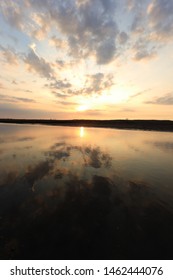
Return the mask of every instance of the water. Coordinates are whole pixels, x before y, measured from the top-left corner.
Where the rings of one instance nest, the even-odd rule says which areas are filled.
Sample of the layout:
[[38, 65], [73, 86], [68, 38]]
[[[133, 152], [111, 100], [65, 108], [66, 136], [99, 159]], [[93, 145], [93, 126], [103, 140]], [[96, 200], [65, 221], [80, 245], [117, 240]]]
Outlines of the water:
[[0, 131], [0, 259], [173, 259], [173, 249], [173, 133], [120, 130], [112, 129], [65, 127], [57, 127], [26, 125], [6, 125], [0, 124]]

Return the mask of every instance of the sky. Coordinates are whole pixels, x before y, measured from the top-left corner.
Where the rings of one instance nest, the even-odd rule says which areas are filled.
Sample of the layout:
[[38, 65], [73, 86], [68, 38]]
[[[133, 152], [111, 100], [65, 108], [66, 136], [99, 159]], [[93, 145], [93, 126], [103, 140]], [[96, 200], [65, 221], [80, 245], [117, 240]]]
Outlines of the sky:
[[56, 119], [161, 119], [173, 119], [173, 0], [63, 0], [0, 0], [0, 118], [33, 118]]

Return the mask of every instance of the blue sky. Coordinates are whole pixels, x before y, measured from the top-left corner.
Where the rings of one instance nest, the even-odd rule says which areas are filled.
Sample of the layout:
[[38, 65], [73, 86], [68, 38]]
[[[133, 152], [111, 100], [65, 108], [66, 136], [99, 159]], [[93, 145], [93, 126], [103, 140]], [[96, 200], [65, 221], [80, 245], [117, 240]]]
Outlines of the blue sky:
[[63, 1], [57, 0], [18, 0], [10, 1], [0, 0], [0, 61], [1, 65], [0, 84], [0, 117], [33, 118], [48, 118], [67, 119], [71, 118], [108, 119], [112, 118], [147, 119], [173, 119], [172, 109], [173, 103], [173, 87], [172, 83], [173, 63], [173, 0], [167, 0], [80, 0]]

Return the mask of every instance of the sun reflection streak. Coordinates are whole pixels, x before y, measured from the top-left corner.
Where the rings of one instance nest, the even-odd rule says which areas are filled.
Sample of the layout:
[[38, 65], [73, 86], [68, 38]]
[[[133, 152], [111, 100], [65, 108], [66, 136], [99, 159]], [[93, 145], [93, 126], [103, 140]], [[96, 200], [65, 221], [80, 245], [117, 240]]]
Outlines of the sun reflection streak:
[[80, 127], [80, 137], [83, 138], [84, 136], [84, 127]]

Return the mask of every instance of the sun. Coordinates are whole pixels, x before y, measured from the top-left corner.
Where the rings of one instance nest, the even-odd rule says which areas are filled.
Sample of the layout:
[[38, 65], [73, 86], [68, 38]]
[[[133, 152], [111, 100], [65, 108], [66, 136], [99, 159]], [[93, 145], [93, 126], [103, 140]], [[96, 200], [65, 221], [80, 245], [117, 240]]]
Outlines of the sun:
[[77, 108], [77, 111], [83, 112], [81, 111], [87, 111], [89, 108], [89, 106], [85, 105], [81, 105]]

